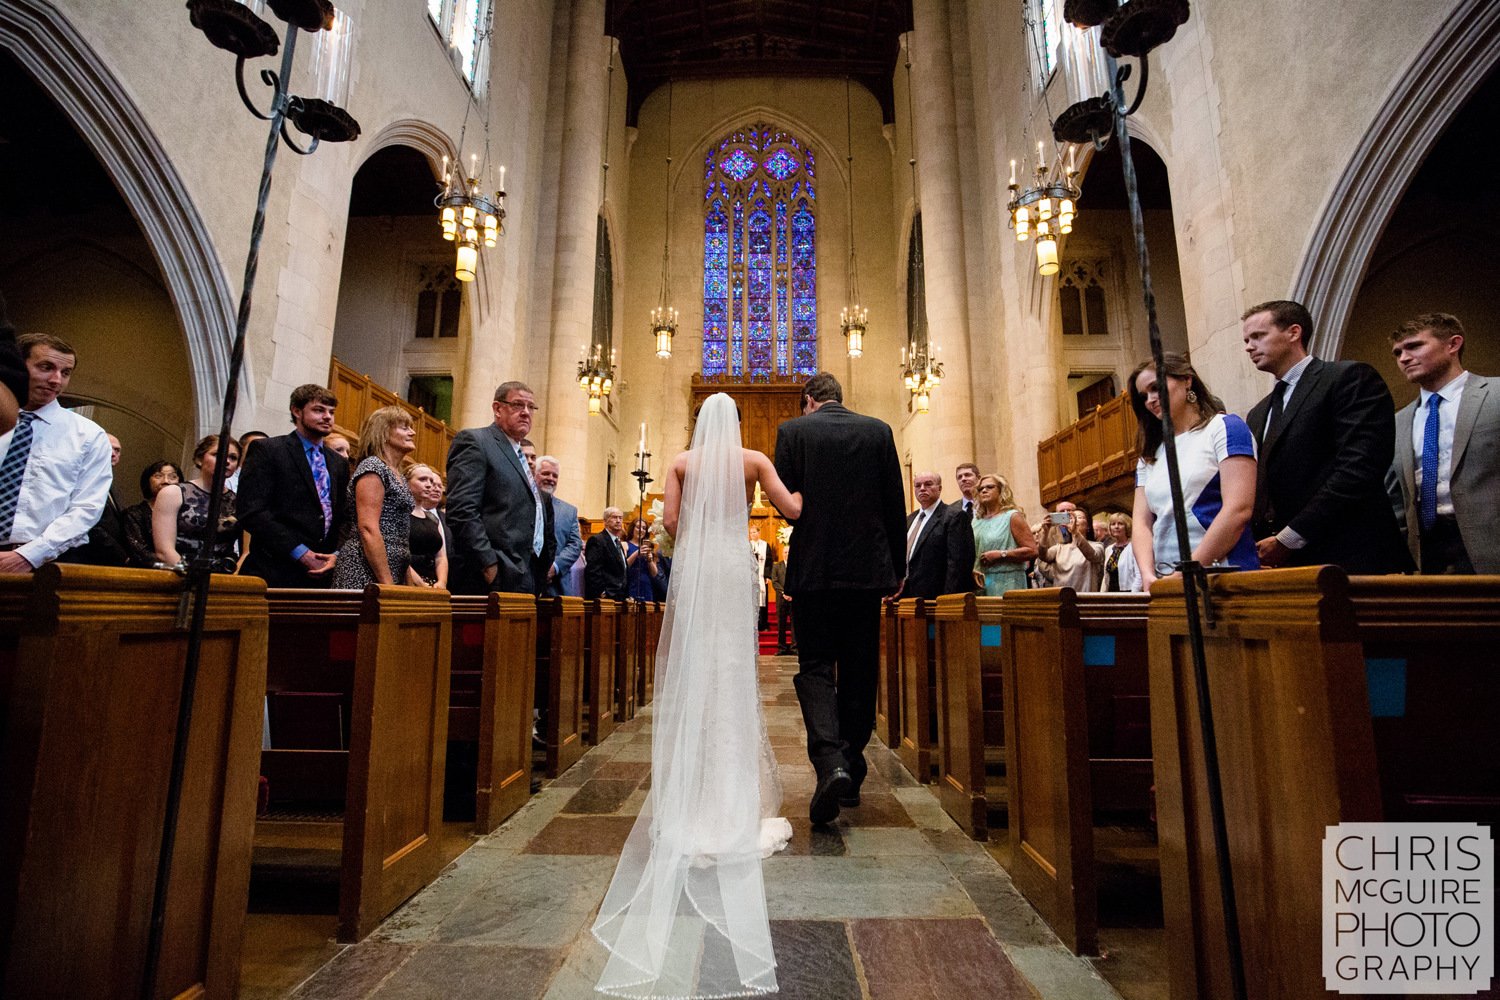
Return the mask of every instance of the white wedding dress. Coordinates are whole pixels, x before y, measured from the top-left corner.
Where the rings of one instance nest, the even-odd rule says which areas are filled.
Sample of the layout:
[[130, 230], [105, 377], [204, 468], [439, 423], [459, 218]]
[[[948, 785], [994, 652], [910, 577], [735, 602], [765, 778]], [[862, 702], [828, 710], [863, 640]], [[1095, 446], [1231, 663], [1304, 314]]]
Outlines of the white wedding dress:
[[789, 822], [778, 816], [782, 795], [759, 698], [754, 623], [757, 582], [745, 556], [748, 521], [738, 416], [731, 397], [718, 393], [704, 403], [696, 425], [686, 469], [668, 598], [656, 662], [651, 788], [626, 845], [592, 931], [610, 952], [596, 989], [612, 995], [636, 998], [716, 998], [774, 993], [778, 990], [761, 869], [762, 858], [784, 847], [792, 834]]

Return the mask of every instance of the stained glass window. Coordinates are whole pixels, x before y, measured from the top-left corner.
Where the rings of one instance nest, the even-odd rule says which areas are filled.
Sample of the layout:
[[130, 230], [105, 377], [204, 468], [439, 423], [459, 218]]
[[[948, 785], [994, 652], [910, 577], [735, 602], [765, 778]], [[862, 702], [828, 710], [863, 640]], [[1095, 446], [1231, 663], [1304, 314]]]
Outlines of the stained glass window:
[[476, 93], [482, 91], [486, 82], [485, 64], [488, 58], [488, 28], [493, 0], [427, 0], [427, 7], [430, 18], [449, 47], [465, 79]]
[[1039, 82], [1045, 86], [1057, 64], [1061, 40], [1060, 0], [1031, 0], [1032, 33], [1037, 52]]
[[702, 373], [761, 381], [777, 375], [810, 376], [818, 371], [817, 345], [815, 160], [807, 146], [780, 128], [761, 123], [732, 133], [708, 150], [705, 162], [704, 311]]

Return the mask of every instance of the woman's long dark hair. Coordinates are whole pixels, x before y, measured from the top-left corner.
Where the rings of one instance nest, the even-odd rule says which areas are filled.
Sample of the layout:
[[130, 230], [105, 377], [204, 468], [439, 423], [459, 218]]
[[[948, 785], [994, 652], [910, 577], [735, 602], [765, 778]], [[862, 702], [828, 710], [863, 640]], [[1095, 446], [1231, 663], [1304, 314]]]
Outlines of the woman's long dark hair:
[[[1140, 457], [1149, 464], [1154, 462], [1157, 450], [1164, 441], [1163, 423], [1146, 409], [1146, 396], [1138, 390], [1138, 376], [1144, 371], [1155, 370], [1154, 362], [1149, 358], [1136, 366], [1129, 378], [1127, 387], [1132, 408], [1137, 419], [1137, 447]], [[1198, 420], [1190, 427], [1176, 429], [1180, 431], [1199, 428], [1215, 415], [1227, 412], [1223, 402], [1211, 392], [1185, 355], [1171, 352], [1163, 354], [1163, 367], [1166, 377], [1189, 381], [1189, 392], [1197, 397], [1191, 404], [1197, 410]], [[1157, 389], [1161, 407], [1165, 412], [1170, 406], [1168, 386], [1159, 385]]]

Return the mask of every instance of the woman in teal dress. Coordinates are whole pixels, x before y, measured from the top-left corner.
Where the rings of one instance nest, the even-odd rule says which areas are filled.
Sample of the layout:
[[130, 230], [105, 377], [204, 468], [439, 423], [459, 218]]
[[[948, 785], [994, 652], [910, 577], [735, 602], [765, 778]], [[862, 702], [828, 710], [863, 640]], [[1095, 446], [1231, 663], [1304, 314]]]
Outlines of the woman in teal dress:
[[975, 540], [976, 559], [974, 569], [976, 584], [981, 585], [986, 596], [1000, 596], [1009, 590], [1027, 588], [1026, 563], [1038, 556], [1034, 537], [1022, 511], [1016, 504], [1010, 487], [1003, 478], [995, 475], [982, 476], [976, 488], [977, 502], [972, 524]]

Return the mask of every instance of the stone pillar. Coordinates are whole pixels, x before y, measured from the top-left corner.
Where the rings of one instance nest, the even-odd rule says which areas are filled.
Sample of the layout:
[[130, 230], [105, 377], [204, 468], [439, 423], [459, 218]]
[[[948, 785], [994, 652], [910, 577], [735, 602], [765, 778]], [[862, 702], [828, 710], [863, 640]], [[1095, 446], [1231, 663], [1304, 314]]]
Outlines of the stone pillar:
[[[953, 81], [954, 75], [947, 0], [918, 0], [913, 6], [914, 30], [908, 38], [912, 63], [911, 80], [920, 209], [922, 213], [928, 322], [931, 340], [940, 347], [946, 378], [933, 397], [930, 415], [931, 432], [911, 439], [914, 463], [944, 466], [969, 459], [974, 453], [973, 409], [975, 394], [971, 385], [970, 342], [962, 196]], [[923, 444], [931, 448], [923, 463]]]
[[570, 27], [559, 188], [547, 390], [539, 433], [542, 448], [558, 458], [576, 497], [586, 485], [589, 429], [586, 401], [573, 377], [581, 345], [590, 342], [592, 320], [595, 261], [596, 221], [600, 206], [607, 68], [613, 41], [605, 35], [605, 0], [574, 0]]

